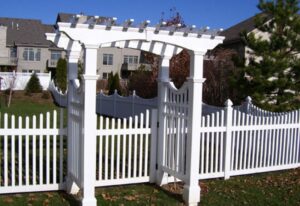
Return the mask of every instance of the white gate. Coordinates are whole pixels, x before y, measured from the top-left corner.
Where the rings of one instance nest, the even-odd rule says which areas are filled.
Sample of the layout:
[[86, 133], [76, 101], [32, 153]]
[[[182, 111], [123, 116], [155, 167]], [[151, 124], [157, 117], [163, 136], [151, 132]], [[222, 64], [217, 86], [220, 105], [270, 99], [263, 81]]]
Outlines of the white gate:
[[182, 180], [183, 180], [186, 172], [186, 151], [187, 129], [189, 107], [188, 106], [189, 102], [189, 98], [188, 85], [184, 84], [178, 91], [172, 82], [164, 85], [165, 87], [166, 96], [165, 96], [162, 109], [163, 120], [162, 125], [163, 132], [163, 136], [158, 137], [163, 139], [164, 143], [163, 156], [162, 169], [166, 172]]
[[101, 115], [98, 119], [97, 140], [97, 145], [96, 182], [95, 186], [106, 186], [126, 184], [134, 183], [149, 182], [151, 177], [155, 176], [156, 152], [157, 124], [157, 109], [152, 109], [151, 116], [147, 109], [146, 114], [142, 113], [138, 116], [121, 119], [111, 118], [105, 118]]
[[81, 175], [82, 167], [81, 163], [82, 161], [83, 151], [82, 144], [83, 146], [83, 141], [82, 137], [83, 133], [83, 95], [82, 87], [79, 87], [75, 80], [71, 80], [72, 84], [69, 84], [69, 91], [72, 95], [69, 96], [69, 101], [68, 114], [69, 112], [68, 121], [69, 124], [68, 129], [68, 173], [71, 177], [76, 183], [79, 187], [82, 187], [82, 173]]

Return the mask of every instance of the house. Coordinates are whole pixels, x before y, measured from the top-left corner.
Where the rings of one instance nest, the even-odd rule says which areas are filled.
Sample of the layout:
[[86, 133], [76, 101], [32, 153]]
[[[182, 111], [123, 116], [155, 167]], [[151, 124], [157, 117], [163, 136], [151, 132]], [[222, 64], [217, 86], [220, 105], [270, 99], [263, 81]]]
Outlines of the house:
[[18, 72], [36, 72], [38, 73], [47, 71], [47, 67], [51, 68], [55, 68], [58, 59], [64, 56], [64, 51], [45, 39], [45, 32], [53, 32], [55, 29], [53, 25], [47, 25], [43, 24], [40, 20], [29, 19], [9, 18], [0, 18], [0, 71], [10, 71], [14, 70]]
[[259, 31], [255, 26], [255, 16], [253, 16], [223, 31], [220, 35], [225, 36], [225, 40], [221, 46], [224, 48], [233, 49], [241, 59], [246, 59], [246, 65], [250, 57], [249, 51], [250, 51], [248, 47], [244, 44], [242, 40], [241, 35], [242, 32], [246, 32], [248, 34], [253, 32], [256, 37], [260, 36], [264, 39], [268, 39], [269, 35], [266, 33]]
[[[127, 48], [122, 49], [120, 48], [99, 48], [98, 51], [97, 73], [101, 79], [108, 79], [108, 74], [112, 72], [117, 73], [123, 78], [127, 78], [131, 73], [139, 68], [141, 64], [146, 64], [141, 57], [141, 51]], [[56, 20], [56, 23], [61, 22], [70, 22], [71, 18], [76, 14], [59, 13]], [[99, 17], [99, 21], [105, 23], [110, 17]]]
[[[0, 71], [10, 71], [14, 70], [18, 72], [35, 72], [40, 73], [45, 72], [49, 69], [55, 69], [58, 59], [65, 57], [65, 52], [46, 39], [45, 33], [53, 33], [55, 30], [55, 25], [49, 25], [43, 24], [40, 20], [11, 18], [0, 18]], [[123, 78], [127, 78], [133, 70], [137, 70], [142, 63], [141, 50], [113, 48], [99, 48], [98, 53], [98, 67], [97, 72], [101, 79], [107, 79], [110, 72], [117, 73]], [[57, 16], [56, 23], [61, 22], [70, 22], [70, 20], [75, 14], [59, 13]], [[107, 17], [100, 17], [103, 22], [108, 19]]]

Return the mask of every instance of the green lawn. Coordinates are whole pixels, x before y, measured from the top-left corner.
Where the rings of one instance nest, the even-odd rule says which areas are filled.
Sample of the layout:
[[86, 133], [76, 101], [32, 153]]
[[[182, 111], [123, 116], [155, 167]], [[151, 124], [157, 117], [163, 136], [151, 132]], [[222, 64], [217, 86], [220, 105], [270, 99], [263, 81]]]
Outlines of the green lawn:
[[59, 109], [52, 101], [50, 96], [48, 100], [40, 97], [43, 95], [38, 94], [30, 96], [27, 96], [16, 92], [15, 96], [13, 96], [12, 101], [10, 107], [7, 107], [5, 99], [6, 99], [5, 95], [0, 93], [0, 111], [3, 115], [5, 113], [23, 116], [29, 115], [27, 116], [37, 115], [41, 113], [44, 113], [48, 111], [52, 111], [55, 109]]
[[[300, 205], [300, 169], [268, 173], [253, 175], [234, 177], [226, 181], [222, 179], [210, 180], [201, 181], [201, 206], [221, 205], [237, 205], [274, 206], [280, 205], [291, 206]], [[182, 184], [177, 184], [175, 190], [173, 183], [162, 189], [154, 185], [148, 184], [137, 184], [135, 185], [119, 186], [100, 188], [96, 188], [96, 197], [98, 201], [98, 205], [171, 205], [184, 205], [181, 196], [182, 188]], [[46, 192], [42, 193], [31, 193], [7, 195], [0, 195], [0, 205], [14, 206], [21, 205], [31, 205], [35, 206], [44, 205], [55, 205], [68, 206], [79, 205], [78, 197], [74, 197], [62, 192]]]
[[[300, 205], [300, 169], [292, 170], [244, 176], [234, 177], [226, 181], [222, 179], [218, 179], [201, 181], [201, 206], [220, 205], [253, 205], [257, 206], [262, 205]], [[162, 188], [149, 184], [138, 184], [134, 185], [109, 187], [96, 189], [96, 196], [99, 205], [178, 205], [184, 205], [182, 199], [182, 184], [171, 184], [166, 187]], [[67, 206], [79, 205], [78, 197], [74, 197], [62, 192], [26, 193], [22, 194], [0, 195], [0, 206], [5, 205], [9, 206], [26, 205], [37, 206], [52, 205]], [[0, 112], [2, 113], [7, 112], [11, 114], [18, 114], [23, 116], [42, 113], [56, 109], [58, 109], [51, 101], [47, 100], [39, 102], [34, 101], [30, 97], [22, 98], [14, 98], [10, 109], [1, 105]]]

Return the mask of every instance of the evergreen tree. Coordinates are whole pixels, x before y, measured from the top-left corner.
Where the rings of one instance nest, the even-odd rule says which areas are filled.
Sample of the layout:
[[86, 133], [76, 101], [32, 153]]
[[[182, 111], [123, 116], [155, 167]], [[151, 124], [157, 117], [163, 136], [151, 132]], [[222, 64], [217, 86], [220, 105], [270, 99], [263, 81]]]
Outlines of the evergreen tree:
[[261, 13], [257, 15], [255, 19], [256, 29], [262, 33], [266, 34], [267, 38], [253, 33], [248, 34], [244, 33], [242, 35], [246, 46], [250, 49], [249, 54], [249, 61], [246, 65], [239, 69], [233, 81], [235, 87], [239, 89], [241, 99], [247, 96], [251, 96], [256, 104], [266, 109], [274, 111], [284, 111], [294, 109], [299, 107], [300, 73], [300, 61], [299, 57], [300, 45], [300, 22], [298, 0], [277, 0], [271, 1], [260, 0], [258, 7]]
[[120, 81], [119, 75], [117, 72], [114, 76], [113, 73], [114, 72], [111, 72], [108, 77], [108, 92], [109, 90], [108, 94], [110, 95], [114, 94], [115, 90], [117, 90], [118, 94], [121, 94], [121, 90]]
[[39, 79], [36, 74], [35, 71], [31, 76], [31, 77], [27, 84], [25, 88], [25, 93], [29, 95], [30, 94], [34, 93], [38, 93], [42, 92], [42, 87], [40, 83]]
[[55, 83], [60, 90], [64, 92], [66, 91], [67, 87], [67, 61], [64, 59], [60, 58], [57, 63], [56, 72]]

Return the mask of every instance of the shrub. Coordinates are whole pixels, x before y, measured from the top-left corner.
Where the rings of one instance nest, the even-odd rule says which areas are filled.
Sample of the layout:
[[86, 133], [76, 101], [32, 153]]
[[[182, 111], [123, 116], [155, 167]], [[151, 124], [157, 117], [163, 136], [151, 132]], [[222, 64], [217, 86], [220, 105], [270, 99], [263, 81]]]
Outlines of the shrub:
[[156, 82], [157, 74], [154, 72], [145, 70], [144, 66], [141, 66], [138, 70], [131, 74], [130, 78], [129, 76], [129, 80], [128, 87], [130, 91], [131, 91], [135, 90], [137, 95], [143, 98], [153, 98], [157, 96], [157, 80]]
[[43, 90], [38, 77], [37, 76], [35, 72], [31, 75], [31, 77], [26, 86], [25, 91], [25, 92], [27, 95], [33, 93], [39, 93], [43, 91], [41, 90]]
[[111, 72], [108, 77], [108, 94], [110, 95], [114, 94], [115, 90], [117, 90], [118, 94], [119, 94], [123, 93], [121, 91], [120, 80], [119, 75], [117, 72], [114, 76], [112, 72]]
[[61, 58], [62, 59], [59, 59], [57, 63], [56, 72], [55, 83], [58, 88], [63, 92], [65, 92], [67, 87], [67, 62], [66, 60]]

